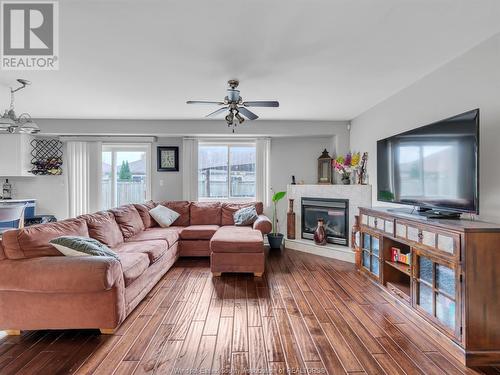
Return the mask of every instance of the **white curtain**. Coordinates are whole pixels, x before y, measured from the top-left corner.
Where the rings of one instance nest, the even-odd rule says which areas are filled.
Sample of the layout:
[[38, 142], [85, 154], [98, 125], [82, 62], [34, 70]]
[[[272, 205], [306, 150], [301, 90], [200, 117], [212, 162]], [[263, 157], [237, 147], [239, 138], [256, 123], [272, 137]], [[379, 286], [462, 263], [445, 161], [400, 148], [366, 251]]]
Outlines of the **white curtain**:
[[183, 200], [197, 200], [198, 198], [198, 139], [192, 138], [184, 138], [183, 140], [181, 170], [182, 168], [183, 186]]
[[101, 151], [102, 147], [101, 142], [68, 141], [66, 151], [67, 169], [69, 208], [69, 217], [73, 217], [95, 211], [100, 210], [100, 200], [101, 160]]
[[271, 138], [261, 138], [256, 140], [256, 201], [263, 201], [264, 207], [268, 207], [270, 204], [270, 162], [271, 142]]

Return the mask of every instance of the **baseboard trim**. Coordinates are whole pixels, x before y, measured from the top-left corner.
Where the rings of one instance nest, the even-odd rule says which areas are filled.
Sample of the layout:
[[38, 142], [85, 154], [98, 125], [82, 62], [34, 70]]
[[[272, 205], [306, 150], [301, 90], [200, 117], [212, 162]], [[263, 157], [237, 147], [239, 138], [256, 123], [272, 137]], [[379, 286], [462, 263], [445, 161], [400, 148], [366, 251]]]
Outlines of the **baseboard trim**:
[[488, 366], [495, 366], [500, 365], [500, 351], [467, 351], [465, 354], [465, 363], [467, 367]]

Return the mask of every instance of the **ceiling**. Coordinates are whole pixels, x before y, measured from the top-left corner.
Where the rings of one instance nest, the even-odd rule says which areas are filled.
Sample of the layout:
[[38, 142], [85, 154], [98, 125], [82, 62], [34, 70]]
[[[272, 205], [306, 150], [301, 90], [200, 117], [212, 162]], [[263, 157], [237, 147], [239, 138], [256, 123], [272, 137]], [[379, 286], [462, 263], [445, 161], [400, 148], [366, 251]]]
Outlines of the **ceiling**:
[[[34, 81], [32, 87], [17, 94], [17, 112], [28, 111], [37, 118], [196, 119], [211, 111], [211, 107], [188, 106], [184, 102], [189, 99], [219, 100], [224, 98], [227, 79], [240, 78], [241, 95], [247, 100], [278, 99], [281, 105], [279, 109], [261, 108], [255, 110], [263, 119], [300, 120], [348, 120], [353, 118], [500, 31], [500, 0], [258, 0], [246, 1], [198, 0], [156, 1], [60, 0], [60, 71], [0, 71], [0, 84], [11, 85], [18, 76]], [[8, 107], [8, 92], [6, 88], [0, 94], [0, 107]]]

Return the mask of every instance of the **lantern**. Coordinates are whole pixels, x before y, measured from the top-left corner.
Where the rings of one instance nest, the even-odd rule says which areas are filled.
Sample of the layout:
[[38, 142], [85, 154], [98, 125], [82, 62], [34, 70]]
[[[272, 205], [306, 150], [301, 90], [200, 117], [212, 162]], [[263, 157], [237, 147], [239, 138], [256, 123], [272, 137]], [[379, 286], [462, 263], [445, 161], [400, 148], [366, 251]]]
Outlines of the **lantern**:
[[332, 184], [332, 159], [325, 148], [321, 155], [318, 159], [318, 184]]

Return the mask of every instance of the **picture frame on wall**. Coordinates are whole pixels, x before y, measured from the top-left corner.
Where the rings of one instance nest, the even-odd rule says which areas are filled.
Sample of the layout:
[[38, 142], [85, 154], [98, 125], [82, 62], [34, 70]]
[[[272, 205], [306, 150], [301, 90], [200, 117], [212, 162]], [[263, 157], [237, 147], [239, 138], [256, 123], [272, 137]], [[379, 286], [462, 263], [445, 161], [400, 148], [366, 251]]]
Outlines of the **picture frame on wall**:
[[179, 147], [175, 146], [157, 146], [157, 171], [162, 172], [179, 172]]

